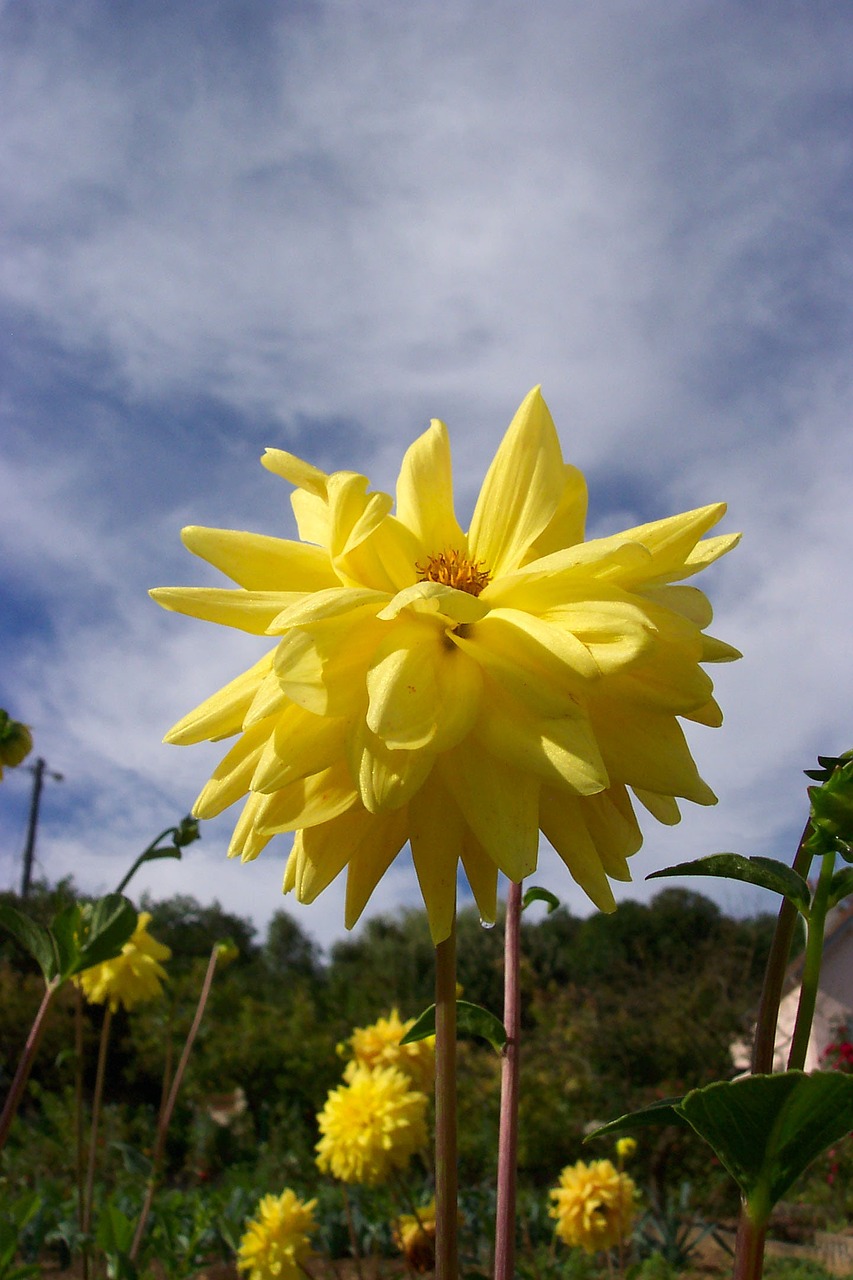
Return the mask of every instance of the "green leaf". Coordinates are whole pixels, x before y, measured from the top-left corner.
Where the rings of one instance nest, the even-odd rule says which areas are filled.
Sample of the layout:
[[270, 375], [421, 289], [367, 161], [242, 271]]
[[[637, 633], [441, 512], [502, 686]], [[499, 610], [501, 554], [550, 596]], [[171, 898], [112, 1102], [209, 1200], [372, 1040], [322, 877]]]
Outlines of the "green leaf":
[[543, 888], [536, 886], [532, 886], [525, 891], [522, 901], [522, 910], [524, 910], [532, 903], [538, 901], [546, 902], [547, 907], [547, 914], [550, 914], [560, 906], [560, 901], [553, 893]]
[[681, 1098], [672, 1098], [659, 1100], [636, 1111], [628, 1113], [598, 1128], [586, 1136], [585, 1142], [599, 1137], [631, 1131], [638, 1128], [655, 1126], [674, 1125], [686, 1128], [691, 1127], [678, 1110]]
[[793, 903], [802, 914], [807, 916], [810, 904], [810, 894], [806, 880], [782, 861], [757, 856], [748, 858], [734, 853], [720, 853], [673, 866], [650, 874], [645, 879], [658, 878], [671, 875], [706, 876], [727, 878], [757, 885], [781, 894]]
[[16, 909], [7, 905], [0, 905], [0, 923], [37, 962], [47, 984], [57, 975], [57, 958], [55, 945], [51, 932]]
[[119, 894], [109, 894], [93, 904], [85, 924], [85, 937], [74, 965], [67, 977], [117, 956], [135, 930], [138, 918], [136, 910], [128, 899]]
[[827, 907], [829, 909], [853, 892], [853, 868], [843, 868], [834, 874], [830, 883]]
[[[488, 1041], [498, 1053], [502, 1052], [507, 1040], [506, 1032], [502, 1022], [493, 1014], [480, 1006], [464, 1000], [456, 1000], [457, 1018], [457, 1036], [466, 1034], [478, 1036]], [[416, 1042], [436, 1034], [435, 1014], [436, 1008], [434, 1003], [422, 1013], [407, 1034], [399, 1041], [403, 1045]]]
[[677, 1107], [697, 1133], [707, 1141], [738, 1184], [756, 1221], [764, 1221], [775, 1203], [787, 1192], [796, 1179], [822, 1151], [853, 1129], [853, 1076], [838, 1072], [812, 1072], [792, 1071], [778, 1074], [749, 1076], [733, 1081], [716, 1083], [690, 1092]]
[[73, 967], [79, 955], [80, 945], [80, 936], [83, 925], [83, 911], [79, 904], [72, 903], [59, 911], [52, 921], [51, 929], [55, 942], [58, 960], [59, 973], [63, 978], [74, 971]]
[[108, 1257], [108, 1273], [112, 1280], [135, 1280], [137, 1273], [136, 1268], [128, 1256], [133, 1240], [135, 1225], [110, 1199], [104, 1205], [99, 1218], [95, 1239], [97, 1244]]
[[110, 1144], [111, 1148], [120, 1154], [125, 1171], [129, 1174], [148, 1178], [152, 1171], [152, 1161], [135, 1147], [127, 1143], [115, 1141]]

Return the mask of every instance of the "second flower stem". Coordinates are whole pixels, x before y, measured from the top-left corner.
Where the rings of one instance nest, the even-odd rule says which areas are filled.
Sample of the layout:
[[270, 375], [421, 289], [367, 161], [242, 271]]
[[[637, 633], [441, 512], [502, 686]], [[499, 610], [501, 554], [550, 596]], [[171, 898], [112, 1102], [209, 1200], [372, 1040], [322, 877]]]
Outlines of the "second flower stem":
[[436, 1280], [458, 1280], [458, 1255], [457, 1234], [458, 1212], [456, 1069], [456, 925], [455, 914], [450, 936], [436, 947], [436, 1127], [435, 1144], [436, 1166]]
[[519, 1089], [520, 977], [520, 922], [522, 906], [522, 884], [510, 882], [507, 894], [505, 926], [504, 1023], [507, 1039], [502, 1059], [495, 1254], [495, 1280], [513, 1280], [515, 1273], [517, 1161]]

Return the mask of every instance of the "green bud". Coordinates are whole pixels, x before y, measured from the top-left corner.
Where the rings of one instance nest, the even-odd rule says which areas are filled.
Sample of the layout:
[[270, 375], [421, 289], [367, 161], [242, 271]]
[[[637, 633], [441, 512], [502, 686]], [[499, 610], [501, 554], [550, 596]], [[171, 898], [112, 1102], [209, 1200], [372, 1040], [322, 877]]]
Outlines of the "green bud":
[[180, 824], [173, 836], [173, 842], [176, 848], [180, 848], [185, 847], [200, 838], [200, 833], [198, 820], [189, 815], [182, 819]]

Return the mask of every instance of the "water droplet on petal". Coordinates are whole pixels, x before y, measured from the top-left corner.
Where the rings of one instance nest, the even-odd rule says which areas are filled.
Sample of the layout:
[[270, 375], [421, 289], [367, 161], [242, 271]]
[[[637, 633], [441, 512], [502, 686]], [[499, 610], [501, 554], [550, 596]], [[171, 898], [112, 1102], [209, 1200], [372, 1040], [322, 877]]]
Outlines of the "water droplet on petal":
[[495, 927], [495, 921], [487, 920], [483, 918], [480, 918], [480, 926], [484, 929], [489, 930]]

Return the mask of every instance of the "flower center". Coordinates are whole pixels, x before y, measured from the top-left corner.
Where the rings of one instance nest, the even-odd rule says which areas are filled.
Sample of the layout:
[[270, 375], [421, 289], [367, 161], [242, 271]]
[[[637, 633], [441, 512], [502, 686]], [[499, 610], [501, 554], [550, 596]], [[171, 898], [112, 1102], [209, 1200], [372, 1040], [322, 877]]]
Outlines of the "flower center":
[[419, 563], [415, 566], [420, 575], [419, 581], [434, 581], [466, 592], [474, 596], [478, 596], [490, 580], [490, 573], [482, 566], [482, 562], [472, 560], [454, 549], [448, 549], [428, 558], [426, 565]]

